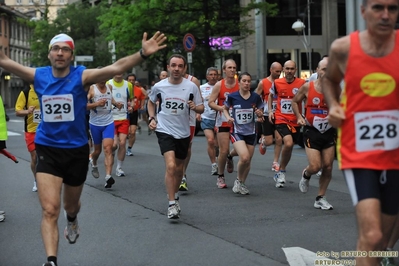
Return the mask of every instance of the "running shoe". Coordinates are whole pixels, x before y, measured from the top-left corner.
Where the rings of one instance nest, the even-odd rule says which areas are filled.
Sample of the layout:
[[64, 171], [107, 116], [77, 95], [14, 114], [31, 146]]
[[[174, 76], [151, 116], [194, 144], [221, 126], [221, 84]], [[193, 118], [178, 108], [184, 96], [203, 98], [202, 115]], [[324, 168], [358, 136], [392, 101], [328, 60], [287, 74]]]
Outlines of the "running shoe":
[[212, 166], [211, 171], [211, 175], [218, 175], [218, 167], [217, 163], [213, 163]]
[[299, 183], [299, 188], [302, 193], [307, 193], [309, 188], [309, 183], [310, 179], [308, 179], [304, 178], [304, 173], [306, 169], [304, 169], [302, 173], [302, 175], [301, 179]]
[[97, 179], [97, 177], [98, 179], [100, 175], [98, 169], [98, 168], [97, 166], [93, 166], [92, 164], [92, 170], [91, 172], [93, 177]]
[[56, 266], [56, 264], [54, 262], [50, 261], [51, 262], [47, 262], [42, 265], [44, 266]]
[[259, 140], [259, 151], [261, 155], [264, 155], [266, 152], [266, 145], [264, 145], [264, 140], [265, 139], [261, 138]]
[[223, 189], [223, 188], [227, 188], [227, 186], [225, 182], [225, 178], [223, 177], [218, 177], [217, 179], [217, 183], [216, 183], [218, 188]]
[[34, 183], [34, 184], [32, 188], [32, 192], [37, 192], [38, 188], [37, 190], [37, 184], [35, 180]]
[[168, 219], [179, 219], [179, 211], [177, 206], [175, 205], [177, 204], [174, 204], [168, 207], [167, 215]]
[[283, 188], [285, 183], [285, 173], [280, 171], [278, 172], [274, 175], [274, 179], [276, 183], [275, 186], [277, 188]]
[[234, 185], [232, 189], [233, 192], [238, 194], [240, 191], [240, 183], [238, 179], [237, 179], [234, 181]]
[[183, 178], [179, 187], [179, 191], [188, 191], [187, 179], [185, 178]]
[[234, 193], [244, 195], [248, 195], [249, 193], [249, 191], [247, 187], [243, 183], [236, 179], [234, 183], [234, 185], [232, 189], [232, 190]]
[[278, 172], [280, 170], [280, 166], [278, 162], [273, 162], [271, 170], [275, 172]]
[[77, 218], [72, 222], [67, 221], [67, 225], [64, 231], [64, 235], [67, 240], [70, 244], [74, 244], [78, 238], [79, 236], [79, 229], [78, 222]]
[[394, 266], [396, 265], [394, 261], [394, 258], [390, 257], [383, 257], [380, 263], [381, 266]]
[[334, 207], [330, 204], [328, 202], [324, 196], [322, 197], [318, 200], [315, 201], [314, 206], [315, 208], [325, 210], [332, 210], [333, 208]]
[[124, 171], [120, 168], [117, 168], [116, 171], [116, 175], [119, 177], [125, 176], [125, 175]]
[[0, 211], [0, 222], [3, 222], [5, 219], [5, 212], [4, 211]]
[[248, 189], [244, 183], [241, 183], [240, 186], [240, 194], [245, 195], [249, 195], [250, 193]]
[[132, 154], [131, 149], [127, 149], [126, 154], [126, 156], [133, 156], [133, 152]]
[[321, 170], [317, 172], [316, 175], [318, 177], [320, 177], [322, 174], [322, 170]]
[[234, 170], [234, 164], [232, 156], [230, 160], [227, 156], [227, 171], [228, 173], [232, 173]]
[[115, 181], [112, 177], [111, 175], [109, 178], [108, 176], [108, 180], [106, 176], [106, 182], [104, 186], [106, 188], [111, 188], [112, 186], [115, 182]]
[[181, 208], [178, 200], [176, 198], [175, 200], [175, 204], [179, 214], [181, 213]]

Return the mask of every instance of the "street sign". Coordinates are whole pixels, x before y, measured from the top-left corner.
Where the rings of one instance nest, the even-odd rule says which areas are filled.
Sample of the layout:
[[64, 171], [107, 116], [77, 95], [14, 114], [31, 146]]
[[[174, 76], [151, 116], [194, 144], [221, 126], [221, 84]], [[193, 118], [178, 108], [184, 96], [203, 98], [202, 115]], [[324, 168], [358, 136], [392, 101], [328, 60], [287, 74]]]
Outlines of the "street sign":
[[192, 63], [192, 52], [187, 52], [187, 61], [189, 64]]
[[186, 52], [192, 52], [195, 48], [195, 39], [193, 35], [189, 33], [188, 33], [184, 36], [183, 41], [183, 45]]
[[93, 60], [93, 56], [87, 55], [84, 55], [80, 56], [75, 56], [75, 61], [84, 62], [92, 62]]

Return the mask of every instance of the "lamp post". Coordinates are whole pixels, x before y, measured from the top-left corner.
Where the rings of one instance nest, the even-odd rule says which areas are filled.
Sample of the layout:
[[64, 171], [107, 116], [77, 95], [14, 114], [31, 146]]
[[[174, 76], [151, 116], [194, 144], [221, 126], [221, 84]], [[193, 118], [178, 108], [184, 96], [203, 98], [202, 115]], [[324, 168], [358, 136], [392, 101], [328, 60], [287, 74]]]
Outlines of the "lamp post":
[[308, 55], [308, 61], [309, 71], [312, 72], [312, 63], [311, 44], [311, 33], [310, 14], [310, 0], [307, 1], [307, 5], [308, 29], [308, 38], [306, 37], [305, 32], [305, 24], [299, 19], [295, 22], [292, 25], [292, 29], [294, 29], [299, 35], [301, 31], [303, 34], [303, 38], [302, 42]]

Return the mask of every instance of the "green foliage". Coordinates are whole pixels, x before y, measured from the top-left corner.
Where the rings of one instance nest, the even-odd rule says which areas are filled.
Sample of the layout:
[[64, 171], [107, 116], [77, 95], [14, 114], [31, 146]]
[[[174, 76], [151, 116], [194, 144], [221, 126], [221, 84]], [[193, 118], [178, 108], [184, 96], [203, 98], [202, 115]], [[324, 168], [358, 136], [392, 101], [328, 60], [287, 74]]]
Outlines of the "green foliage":
[[[48, 57], [48, 45], [50, 41], [56, 34], [65, 33], [69, 35], [74, 39], [75, 45], [74, 55], [93, 55], [94, 61], [83, 63], [88, 67], [96, 67], [99, 65], [107, 65], [111, 63], [111, 55], [108, 49], [108, 43], [105, 37], [99, 30], [99, 22], [96, 17], [100, 15], [106, 10], [103, 6], [97, 6], [93, 7], [83, 4], [71, 4], [60, 10], [56, 19], [51, 22], [46, 19], [27, 22], [32, 27], [33, 31], [31, 42], [32, 58], [32, 64], [35, 66], [43, 66], [49, 64]], [[82, 65], [82, 62], [77, 63]]]
[[229, 52], [212, 49], [209, 45], [209, 37], [214, 36], [236, 36], [237, 41], [253, 33], [249, 28], [249, 23], [254, 21], [249, 15], [251, 10], [256, 9], [269, 15], [273, 15], [277, 12], [275, 4], [269, 4], [265, 2], [257, 3], [253, 0], [245, 8], [233, 4], [240, 1], [224, 0], [140, 0], [127, 1], [121, 0], [113, 3], [108, 11], [99, 17], [101, 24], [100, 28], [107, 36], [107, 40], [115, 40], [117, 57], [118, 58], [137, 51], [141, 46], [142, 33], [147, 31], [150, 37], [158, 30], [166, 34], [168, 38], [168, 47], [147, 60], [146, 65], [149, 70], [156, 68], [166, 69], [166, 60], [173, 53], [185, 54], [183, 47], [183, 38], [186, 33], [192, 33], [196, 39], [196, 47], [193, 53], [193, 74], [199, 77], [203, 77], [207, 68], [214, 65], [215, 59]]

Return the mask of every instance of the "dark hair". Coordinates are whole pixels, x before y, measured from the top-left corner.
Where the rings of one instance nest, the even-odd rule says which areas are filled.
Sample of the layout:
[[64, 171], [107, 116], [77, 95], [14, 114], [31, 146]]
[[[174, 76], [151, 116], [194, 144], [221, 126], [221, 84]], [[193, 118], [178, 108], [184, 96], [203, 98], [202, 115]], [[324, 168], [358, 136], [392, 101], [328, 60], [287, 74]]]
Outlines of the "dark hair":
[[245, 75], [250, 77], [252, 80], [252, 76], [247, 72], [244, 72], [240, 74], [238, 78], [239, 81], [241, 81], [243, 75], [244, 76]]
[[179, 54], [172, 54], [169, 58], [167, 62], [167, 65], [170, 65], [170, 62], [172, 58], [179, 58], [183, 60], [184, 64], [185, 67], [187, 65], [187, 61], [185, 57], [183, 55]]
[[136, 81], [136, 75], [132, 73], [129, 73], [127, 76], [127, 78], [131, 76], [133, 76], [135, 79]]

